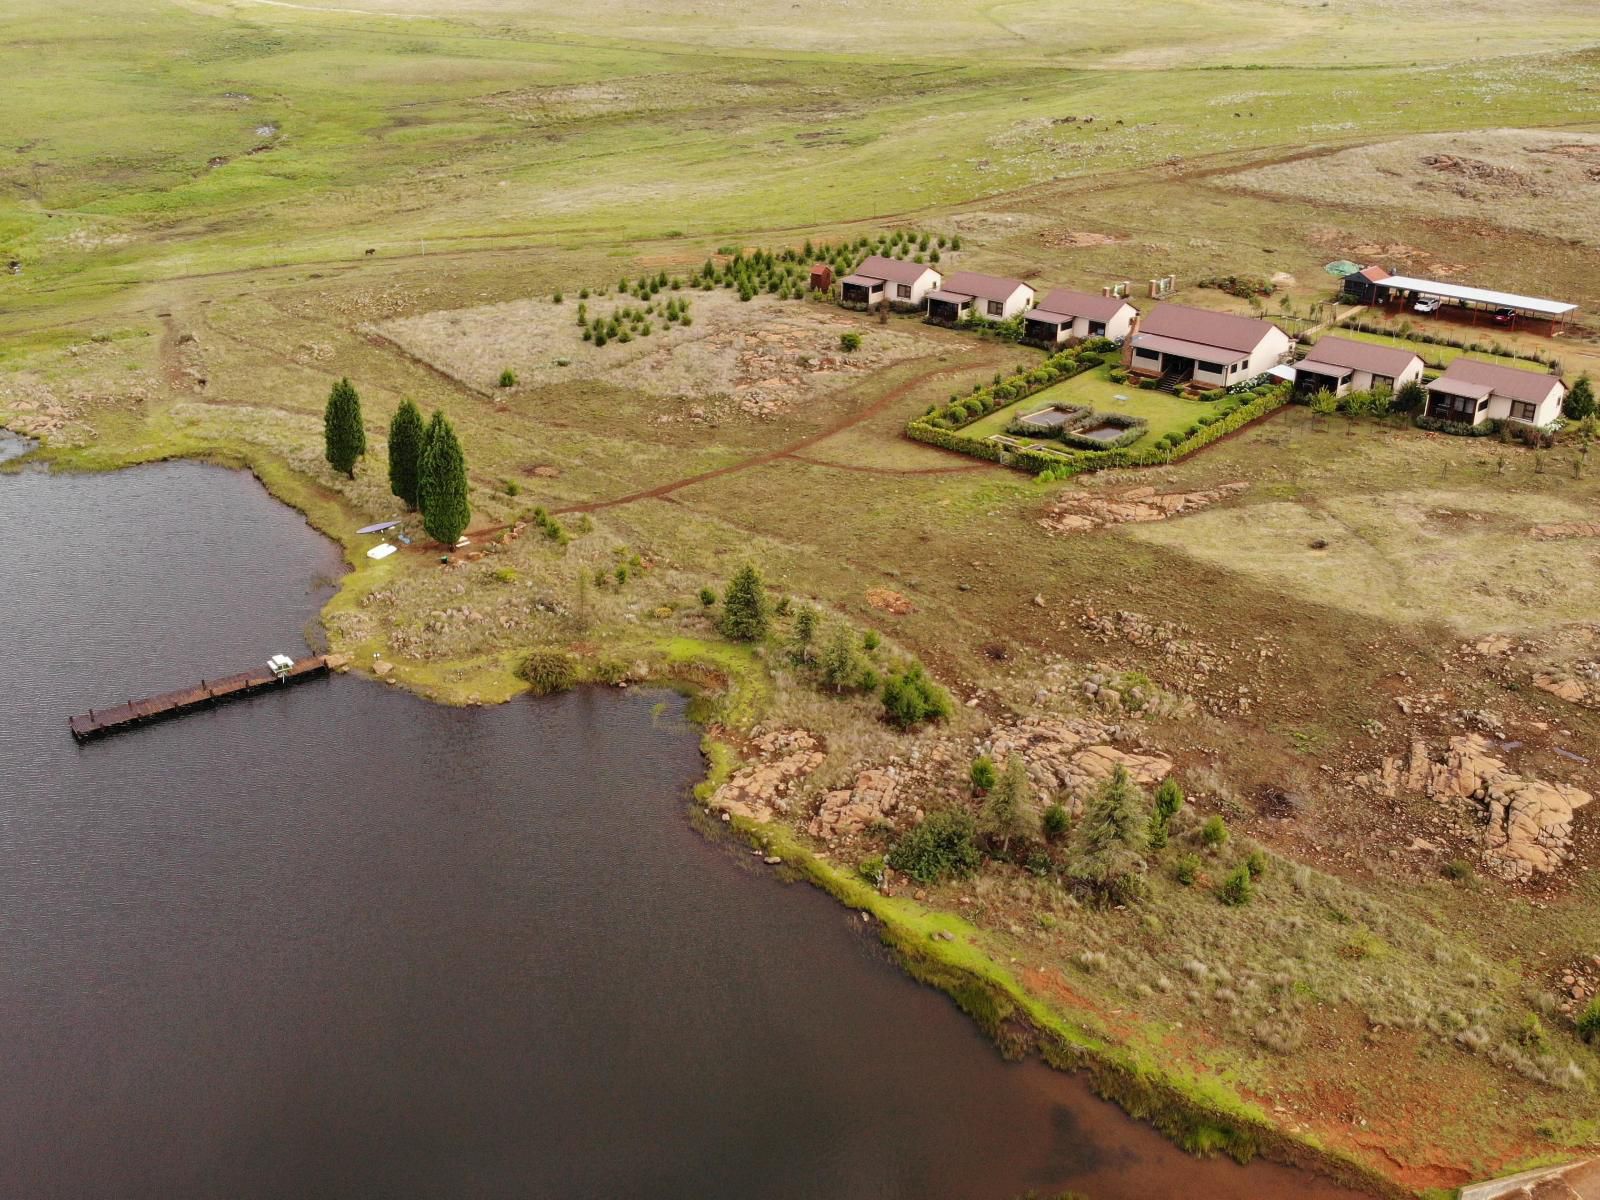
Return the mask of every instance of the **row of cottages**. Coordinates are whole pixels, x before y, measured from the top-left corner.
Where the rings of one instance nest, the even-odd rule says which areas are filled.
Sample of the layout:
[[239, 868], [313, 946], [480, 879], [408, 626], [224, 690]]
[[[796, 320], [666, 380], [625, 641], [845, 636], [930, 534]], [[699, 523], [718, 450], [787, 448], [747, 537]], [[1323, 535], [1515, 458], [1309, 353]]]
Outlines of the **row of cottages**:
[[927, 310], [928, 319], [954, 325], [972, 314], [999, 322], [1027, 311], [1034, 304], [1035, 290], [1024, 281], [972, 272], [958, 272], [946, 278], [931, 266], [872, 254], [863, 260], [853, 273], [840, 279], [840, 301], [847, 306], [874, 310], [883, 302], [902, 310]]
[[[1425, 386], [1428, 394], [1426, 416], [1476, 426], [1488, 420], [1508, 421], [1543, 427], [1560, 417], [1567, 390], [1563, 380], [1552, 374], [1457, 357], [1440, 377]], [[1384, 386], [1392, 391], [1423, 379], [1424, 363], [1420, 356], [1411, 351], [1333, 336], [1322, 337], [1294, 368], [1296, 393], [1306, 395], [1326, 390], [1337, 396]]]
[[1027, 312], [1024, 323], [1024, 341], [1049, 346], [1102, 337], [1120, 341], [1127, 337], [1138, 314], [1137, 310], [1123, 298], [1066, 289], [1052, 289], [1035, 308]]
[[1148, 316], [1134, 318], [1124, 349], [1124, 365], [1137, 376], [1159, 379], [1161, 387], [1170, 391], [1190, 383], [1212, 388], [1247, 382], [1284, 362], [1292, 345], [1289, 336], [1275, 324], [1265, 320], [1163, 302], [1157, 305]]

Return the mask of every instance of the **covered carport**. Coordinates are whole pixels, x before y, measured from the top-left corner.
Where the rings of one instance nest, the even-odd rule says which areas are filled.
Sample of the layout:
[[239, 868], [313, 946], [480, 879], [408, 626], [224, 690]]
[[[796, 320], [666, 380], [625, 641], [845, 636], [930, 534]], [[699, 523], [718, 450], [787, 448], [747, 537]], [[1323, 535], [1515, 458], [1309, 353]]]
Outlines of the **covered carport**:
[[1505, 310], [1514, 315], [1509, 327], [1522, 328], [1524, 322], [1537, 323], [1551, 336], [1559, 335], [1578, 306], [1567, 302], [1408, 276], [1389, 276], [1370, 281], [1376, 300], [1383, 304], [1411, 305], [1416, 299], [1425, 296], [1437, 297], [1445, 302], [1438, 315], [1454, 317], [1459, 314], [1468, 317], [1471, 324], [1492, 323], [1494, 314]]

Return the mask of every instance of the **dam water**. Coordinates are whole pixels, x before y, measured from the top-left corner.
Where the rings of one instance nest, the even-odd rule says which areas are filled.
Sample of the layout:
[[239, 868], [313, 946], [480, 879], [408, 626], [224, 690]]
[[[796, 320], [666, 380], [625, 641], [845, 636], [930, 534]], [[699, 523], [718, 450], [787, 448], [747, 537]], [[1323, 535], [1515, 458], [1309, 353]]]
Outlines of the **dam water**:
[[518, 1198], [998, 1200], [1071, 1188], [1093, 1198], [1342, 1198], [1353, 1194], [1281, 1167], [1194, 1160], [1091, 1094], [1081, 1080], [1032, 1063], [1006, 1063], [947, 998], [904, 977], [859, 918], [807, 886], [782, 883], [744, 848], [704, 838], [689, 820], [689, 789], [703, 767], [680, 700], [669, 693], [590, 691], [475, 710], [438, 707], [358, 676], [334, 677], [81, 746], [67, 734], [68, 714], [306, 651], [305, 632], [342, 569], [336, 550], [241, 472], [164, 464], [105, 475], [0, 474], [0, 1063], [0, 1197], [84, 1200]]

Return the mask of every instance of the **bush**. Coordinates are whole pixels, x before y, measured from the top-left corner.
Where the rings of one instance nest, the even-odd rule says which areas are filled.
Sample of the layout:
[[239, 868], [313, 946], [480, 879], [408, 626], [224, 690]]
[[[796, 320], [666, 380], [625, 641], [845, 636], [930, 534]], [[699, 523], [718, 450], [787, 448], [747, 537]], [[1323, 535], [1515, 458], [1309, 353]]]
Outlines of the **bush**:
[[1600, 1042], [1600, 995], [1591, 999], [1577, 1019], [1576, 1026], [1579, 1036], [1587, 1043]]
[[530, 685], [530, 690], [536, 695], [548, 695], [566, 690], [572, 686], [576, 677], [576, 667], [573, 658], [565, 652], [554, 649], [536, 649], [528, 654], [518, 671], [519, 676]]
[[862, 344], [862, 335], [855, 331], [848, 331], [840, 334], [839, 345], [843, 352], [850, 353], [859, 350]]
[[1173, 864], [1172, 871], [1174, 879], [1179, 883], [1185, 886], [1190, 886], [1195, 882], [1201, 868], [1201, 861], [1195, 854], [1183, 854]]
[[711, 607], [716, 603], [717, 595], [715, 591], [708, 586], [701, 588], [699, 592], [699, 600], [703, 607]]
[[882, 855], [874, 855], [863, 859], [858, 865], [857, 872], [862, 879], [875, 887], [881, 887], [884, 881], [885, 860]]
[[1043, 812], [1042, 827], [1045, 837], [1053, 841], [1058, 840], [1066, 834], [1070, 827], [1070, 817], [1066, 808], [1058, 802], [1053, 802]]
[[1164, 822], [1169, 821], [1182, 807], [1185, 798], [1182, 789], [1174, 777], [1169, 776], [1159, 785], [1155, 794], [1155, 810]]
[[1462, 858], [1455, 858], [1444, 864], [1441, 868], [1441, 872], [1444, 877], [1456, 882], [1462, 882], [1472, 878], [1474, 871], [1470, 862]]
[[502, 388], [510, 388], [515, 386], [517, 382], [517, 377], [512, 369], [506, 368], [501, 373], [498, 379], [498, 386]]
[[903, 730], [926, 721], [947, 719], [953, 711], [953, 704], [947, 692], [927, 677], [920, 664], [915, 663], [903, 671], [892, 674], [882, 683], [882, 697], [886, 720]]
[[992, 759], [985, 755], [980, 755], [972, 761], [969, 771], [969, 776], [972, 788], [975, 793], [985, 792], [994, 787], [998, 777], [996, 766]]
[[1224, 903], [1233, 906], [1241, 906], [1249, 903], [1254, 895], [1254, 885], [1251, 873], [1247, 866], [1241, 865], [1227, 875], [1217, 891], [1218, 898]]
[[918, 825], [903, 835], [890, 852], [886, 860], [889, 865], [923, 884], [934, 884], [948, 877], [962, 877], [972, 874], [981, 862], [976, 825], [971, 815], [959, 810], [940, 810], [931, 813]]
[[1268, 867], [1268, 860], [1263, 850], [1255, 849], [1249, 854], [1244, 865], [1251, 879], [1256, 880], [1265, 875]]
[[1213, 815], [1206, 820], [1201, 830], [1201, 839], [1204, 845], [1213, 849], [1219, 848], [1227, 842], [1229, 835], [1224, 819], [1219, 815]]

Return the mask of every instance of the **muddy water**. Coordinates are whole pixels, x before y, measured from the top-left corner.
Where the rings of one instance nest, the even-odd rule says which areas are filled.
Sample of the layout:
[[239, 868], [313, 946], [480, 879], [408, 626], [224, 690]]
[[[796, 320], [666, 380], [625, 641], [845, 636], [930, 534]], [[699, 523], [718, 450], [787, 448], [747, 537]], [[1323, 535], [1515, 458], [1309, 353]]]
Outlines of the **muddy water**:
[[594, 692], [479, 711], [441, 709], [358, 678], [334, 678], [80, 747], [66, 733], [68, 713], [303, 650], [302, 631], [340, 566], [330, 547], [244, 475], [186, 465], [83, 478], [0, 474], [3, 683], [0, 716], [0, 1197], [23, 1198], [697, 1198], [982, 1200], [1068, 1186], [1094, 1197], [1337, 1197], [1349, 1194], [1275, 1167], [1192, 1161], [1064, 1076], [1034, 1064], [1004, 1064], [950, 1002], [901, 976], [859, 921], [810, 888], [780, 884], [744, 851], [704, 840], [687, 821], [687, 789], [701, 765], [676, 697]]

